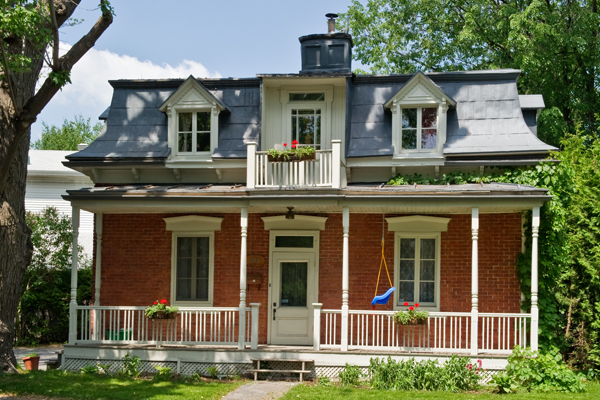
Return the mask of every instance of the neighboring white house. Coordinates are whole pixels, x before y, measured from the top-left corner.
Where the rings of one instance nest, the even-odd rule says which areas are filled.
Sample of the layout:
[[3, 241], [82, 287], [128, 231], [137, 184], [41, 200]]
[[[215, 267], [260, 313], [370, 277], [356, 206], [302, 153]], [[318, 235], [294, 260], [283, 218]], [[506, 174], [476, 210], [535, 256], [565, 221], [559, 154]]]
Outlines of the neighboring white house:
[[[25, 200], [26, 211], [39, 212], [49, 206], [56, 207], [61, 213], [71, 216], [72, 208], [70, 203], [62, 199], [61, 195], [66, 194], [66, 190], [79, 189], [85, 187], [93, 187], [92, 181], [85, 175], [66, 167], [62, 163], [67, 155], [74, 153], [74, 151], [29, 150], [27, 182]], [[82, 210], [80, 218], [79, 243], [83, 248], [85, 254], [91, 258], [93, 253], [93, 232], [94, 214]]]

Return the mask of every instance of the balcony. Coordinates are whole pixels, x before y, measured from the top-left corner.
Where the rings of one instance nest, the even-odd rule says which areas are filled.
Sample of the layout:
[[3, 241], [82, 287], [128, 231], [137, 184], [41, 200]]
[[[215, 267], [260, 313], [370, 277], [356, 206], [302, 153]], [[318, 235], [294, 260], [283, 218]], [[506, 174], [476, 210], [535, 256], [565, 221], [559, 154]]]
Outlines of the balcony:
[[317, 150], [315, 160], [280, 162], [273, 162], [268, 160], [268, 155], [266, 151], [257, 151], [257, 143], [253, 142], [247, 144], [247, 189], [300, 189], [313, 187], [336, 188], [341, 188], [341, 140], [332, 140], [331, 150]]

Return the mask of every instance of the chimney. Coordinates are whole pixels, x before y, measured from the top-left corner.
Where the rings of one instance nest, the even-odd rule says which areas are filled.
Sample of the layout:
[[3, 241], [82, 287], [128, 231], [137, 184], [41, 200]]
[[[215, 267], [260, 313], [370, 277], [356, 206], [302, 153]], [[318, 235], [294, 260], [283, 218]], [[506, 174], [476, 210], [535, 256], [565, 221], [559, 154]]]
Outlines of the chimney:
[[339, 16], [333, 13], [325, 14], [328, 19], [328, 33], [303, 36], [299, 38], [301, 45], [302, 69], [299, 73], [306, 74], [351, 73], [351, 49], [353, 45], [352, 38], [348, 33], [335, 33], [335, 19]]

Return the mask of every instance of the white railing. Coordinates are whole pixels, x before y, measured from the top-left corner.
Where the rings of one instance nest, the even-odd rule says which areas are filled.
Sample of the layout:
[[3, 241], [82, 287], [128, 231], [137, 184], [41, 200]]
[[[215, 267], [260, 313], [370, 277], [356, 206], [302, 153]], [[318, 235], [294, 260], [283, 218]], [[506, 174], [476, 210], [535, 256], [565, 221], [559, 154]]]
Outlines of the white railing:
[[502, 353], [511, 352], [515, 346], [526, 347], [530, 345], [528, 338], [530, 337], [529, 333], [528, 324], [531, 319], [531, 315], [522, 313], [509, 314], [497, 313], [480, 313], [479, 316], [480, 326], [479, 324], [480, 337], [479, 350], [490, 353]]
[[[471, 349], [472, 315], [467, 312], [431, 312], [425, 325], [397, 325], [393, 320], [394, 311], [349, 310], [348, 315], [348, 349], [390, 350], [399, 351], [423, 351], [457, 353], [469, 353]], [[481, 352], [510, 353], [515, 345], [526, 346], [528, 336], [527, 327], [531, 317], [529, 314], [484, 314], [479, 314], [479, 328], [478, 347]], [[342, 310], [321, 309], [319, 314], [315, 314], [315, 326], [321, 327], [321, 334], [314, 337], [320, 341], [315, 348], [341, 348]]]
[[256, 151], [257, 144], [253, 142], [247, 144], [247, 185], [248, 189], [261, 188], [293, 188], [322, 187], [339, 188], [341, 181], [341, 141], [333, 140], [331, 150], [316, 150], [314, 160], [279, 162], [270, 161], [266, 151]]
[[[239, 342], [239, 308], [235, 307], [185, 308], [181, 307], [174, 319], [148, 319], [144, 313], [146, 307], [139, 307], [77, 306], [77, 315], [79, 330], [76, 343], [154, 344], [158, 345], [167, 344], [211, 345], [237, 346]], [[258, 340], [258, 306], [253, 306], [246, 309], [244, 332], [244, 346], [249, 345], [254, 347]]]

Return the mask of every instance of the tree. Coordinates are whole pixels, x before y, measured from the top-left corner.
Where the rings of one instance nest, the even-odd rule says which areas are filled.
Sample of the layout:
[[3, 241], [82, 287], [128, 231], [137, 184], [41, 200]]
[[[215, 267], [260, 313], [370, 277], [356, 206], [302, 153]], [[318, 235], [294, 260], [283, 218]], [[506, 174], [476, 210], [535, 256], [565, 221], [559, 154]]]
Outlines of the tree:
[[545, 113], [560, 114], [573, 132], [577, 124], [584, 127], [586, 132], [595, 132], [599, 122], [596, 113], [600, 105], [599, 81], [600, 66], [599, 37], [598, 33], [600, 20], [597, 0], [566, 1], [548, 0], [369, 0], [365, 6], [354, 0], [347, 12], [339, 20], [344, 26], [347, 22], [354, 41], [354, 57], [365, 65], [370, 65], [372, 73], [413, 73], [417, 71], [452, 71], [505, 68], [514, 68], [523, 70], [519, 85], [521, 93], [543, 94], [547, 108]]
[[89, 117], [86, 121], [81, 115], [77, 115], [73, 121], [64, 120], [62, 127], [53, 126], [49, 126], [42, 121], [43, 128], [41, 138], [34, 142], [31, 147], [36, 150], [77, 150], [78, 144], [83, 143], [89, 144], [97, 138], [103, 126], [101, 123], [91, 126]]
[[[30, 127], [42, 110], [63, 85], [69, 82], [70, 71], [113, 21], [113, 11], [108, 1], [100, 0], [100, 16], [88, 33], [82, 37], [63, 55], [59, 57], [59, 29], [65, 25], [82, 0], [24, 0], [18, 1], [0, 0], [0, 67], [2, 71], [0, 78], [0, 364], [3, 370], [14, 371], [16, 362], [12, 348], [14, 337], [14, 324], [23, 276], [32, 256], [31, 232], [26, 223], [25, 216], [24, 199], [26, 176], [27, 152], [30, 146]], [[48, 66], [50, 72], [35, 90], [44, 63]]]

